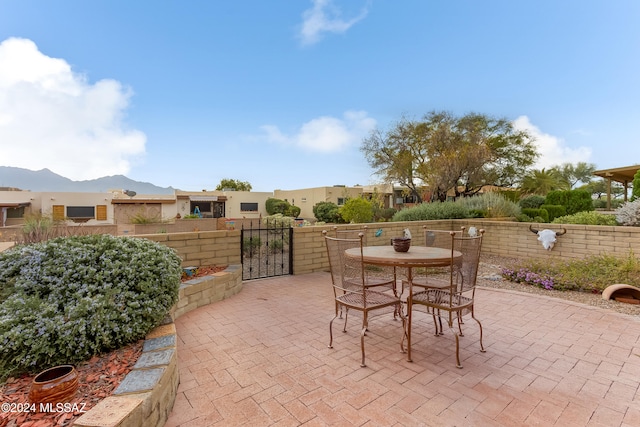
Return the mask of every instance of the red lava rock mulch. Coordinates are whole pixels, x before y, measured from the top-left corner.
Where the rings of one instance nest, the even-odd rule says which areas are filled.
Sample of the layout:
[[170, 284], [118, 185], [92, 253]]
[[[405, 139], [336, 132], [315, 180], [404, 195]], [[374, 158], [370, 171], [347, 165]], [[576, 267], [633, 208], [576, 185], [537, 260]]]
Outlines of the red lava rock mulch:
[[198, 277], [210, 275], [214, 273], [219, 272], [225, 270], [228, 266], [201, 266], [196, 269], [195, 273], [190, 276], [188, 276], [185, 272], [182, 276], [182, 282], [193, 279]]
[[127, 374], [131, 371], [142, 351], [144, 340], [138, 342], [100, 356], [94, 356], [90, 360], [77, 365], [79, 387], [75, 398], [59, 412], [39, 412], [39, 405], [35, 405], [36, 412], [29, 412], [34, 406], [28, 406], [29, 401], [28, 396], [30, 386], [35, 375], [10, 378], [0, 386], [0, 402], [3, 406], [0, 416], [0, 427], [32, 427], [71, 426], [75, 420], [106, 397], [110, 396]]

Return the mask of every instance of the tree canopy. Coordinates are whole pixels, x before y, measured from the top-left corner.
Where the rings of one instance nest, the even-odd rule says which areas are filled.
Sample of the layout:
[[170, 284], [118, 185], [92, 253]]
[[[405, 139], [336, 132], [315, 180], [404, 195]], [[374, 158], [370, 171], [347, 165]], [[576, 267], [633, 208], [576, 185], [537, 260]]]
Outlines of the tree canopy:
[[570, 189], [569, 183], [563, 178], [558, 170], [554, 168], [548, 169], [543, 168], [541, 169], [534, 169], [527, 172], [523, 177], [520, 188], [523, 193], [528, 195], [533, 194], [544, 196], [549, 192], [555, 190], [566, 190]]
[[485, 186], [512, 186], [521, 179], [528, 167], [532, 165], [538, 155], [532, 138], [524, 131], [515, 130], [511, 122], [503, 118], [497, 119], [473, 112], [459, 118], [447, 112], [434, 112], [427, 113], [420, 121], [403, 118], [394, 126], [386, 132], [376, 129], [363, 141], [361, 149], [370, 165], [386, 182], [405, 185], [420, 203], [422, 198], [421, 187], [428, 186], [435, 199], [445, 200], [448, 191], [453, 189], [456, 196], [469, 196], [477, 193]]
[[579, 162], [575, 164], [565, 163], [559, 166], [552, 168], [557, 171], [561, 179], [566, 182], [568, 189], [573, 189], [580, 183], [587, 186], [594, 178], [593, 172], [594, 173], [597, 167], [593, 164], [584, 162]]
[[241, 191], [251, 191], [252, 187], [250, 183], [246, 181], [234, 180], [236, 179], [223, 178], [215, 189], [215, 190], [220, 191], [226, 190]]

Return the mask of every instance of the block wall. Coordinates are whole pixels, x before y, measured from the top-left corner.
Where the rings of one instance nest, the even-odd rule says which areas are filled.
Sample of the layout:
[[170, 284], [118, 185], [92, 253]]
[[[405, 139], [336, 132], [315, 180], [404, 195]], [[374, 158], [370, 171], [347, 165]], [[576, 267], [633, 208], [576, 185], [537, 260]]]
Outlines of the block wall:
[[[404, 229], [408, 228], [412, 236], [412, 244], [425, 245], [423, 225], [433, 229], [448, 230], [458, 230], [463, 226], [468, 228], [472, 226], [485, 231], [482, 252], [499, 256], [523, 258], [583, 258], [589, 255], [610, 254], [625, 255], [632, 251], [636, 256], [640, 256], [640, 227], [570, 225], [548, 224], [535, 224], [515, 222], [465, 219], [459, 220], [424, 221], [389, 223], [378, 223], [355, 225], [340, 225], [340, 229], [362, 229], [363, 225], [367, 225], [367, 245], [388, 245], [392, 237], [401, 236]], [[303, 274], [318, 271], [328, 271], [328, 263], [322, 231], [326, 230], [331, 236], [334, 226], [294, 227], [294, 274]], [[557, 242], [551, 251], [544, 250], [536, 235], [529, 230], [529, 225], [539, 229], [548, 228], [556, 231], [567, 230], [566, 234], [557, 237]]]
[[168, 234], [156, 234], [135, 236], [149, 239], [175, 249], [183, 261], [182, 266], [187, 267], [191, 266], [196, 267], [212, 265], [220, 266], [241, 264], [241, 255], [240, 230], [233, 230], [231, 231], [219, 231], [195, 232]]

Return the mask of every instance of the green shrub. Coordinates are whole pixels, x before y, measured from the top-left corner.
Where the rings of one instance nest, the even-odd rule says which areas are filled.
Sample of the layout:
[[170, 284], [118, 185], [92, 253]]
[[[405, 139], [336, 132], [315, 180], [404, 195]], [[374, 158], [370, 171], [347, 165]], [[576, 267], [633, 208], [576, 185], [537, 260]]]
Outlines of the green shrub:
[[536, 195], [531, 195], [523, 198], [518, 202], [521, 208], [531, 208], [536, 209], [538, 208], [545, 203], [545, 198], [544, 196]]
[[268, 242], [268, 249], [271, 254], [279, 252], [283, 250], [284, 244], [283, 240], [279, 239], [277, 239]]
[[484, 218], [488, 216], [488, 212], [484, 210], [478, 209], [470, 209], [469, 212], [469, 217], [472, 218]]
[[278, 213], [283, 214], [285, 213], [289, 205], [289, 203], [283, 200], [275, 198], [268, 198], [265, 202], [265, 209], [269, 215], [273, 215]]
[[[592, 201], [592, 205], [594, 209], [607, 209], [607, 200], [605, 199], [593, 199]], [[610, 205], [611, 209], [616, 209], [623, 205], [625, 202], [622, 200], [617, 199], [613, 199], [610, 201]]]
[[512, 267], [503, 269], [502, 276], [512, 281], [527, 284], [551, 290], [569, 290], [601, 293], [605, 288], [614, 283], [624, 283], [640, 287], [640, 260], [631, 252], [625, 257], [616, 256], [607, 254], [593, 255], [581, 260], [567, 260], [531, 259], [523, 261]]
[[88, 359], [94, 355], [115, 349], [140, 339], [160, 323], [177, 300], [181, 274], [181, 261], [173, 249], [145, 239], [116, 237], [108, 235], [89, 235], [58, 238], [35, 244], [15, 247], [0, 254], [0, 379], [21, 373], [39, 371], [58, 364], [74, 364]]
[[541, 209], [547, 210], [549, 221], [553, 221], [555, 218], [566, 215], [566, 209], [564, 206], [560, 205], [550, 205], [544, 204], [539, 207]]
[[579, 212], [587, 211], [591, 211], [594, 209], [592, 200], [591, 193], [585, 190], [568, 190], [564, 191], [560, 190], [555, 190], [548, 193], [546, 197], [545, 204], [554, 205], [561, 205], [565, 207], [567, 215], [572, 215]]
[[344, 205], [339, 208], [339, 213], [345, 222], [350, 223], [367, 223], [373, 221], [373, 205], [371, 201], [361, 198], [351, 198], [346, 201]]
[[529, 216], [523, 213], [520, 214], [516, 216], [516, 220], [519, 222], [535, 222], [532, 217]]
[[273, 198], [268, 198], [265, 203], [265, 209], [269, 215], [281, 214], [285, 216], [298, 217], [302, 209], [289, 203], [289, 202], [284, 200]]
[[378, 222], [379, 221], [390, 221], [393, 216], [397, 211], [397, 209], [393, 208], [386, 208], [382, 209], [378, 208], [378, 209], [374, 208], [374, 221]]
[[469, 217], [469, 210], [463, 205], [459, 203], [450, 201], [446, 201], [444, 202], [423, 203], [416, 206], [398, 211], [393, 217], [391, 221], [419, 221], [426, 220], [449, 219], [460, 219]]
[[297, 206], [291, 205], [290, 205], [286, 211], [284, 215], [296, 218], [299, 217], [301, 210], [301, 208]]
[[563, 224], [571, 224], [594, 225], [602, 225], [615, 226], [617, 223], [615, 216], [592, 211], [590, 212], [580, 212], [573, 215], [569, 215], [555, 218], [552, 223]]
[[337, 223], [342, 222], [339, 212], [339, 207], [335, 203], [331, 202], [319, 202], [313, 206], [313, 211], [314, 215], [317, 220], [328, 223]]
[[462, 205], [468, 210], [483, 213], [483, 217], [490, 218], [515, 217], [522, 212], [521, 211], [520, 207], [515, 203], [509, 200], [499, 193], [493, 192], [488, 192], [480, 195], [458, 199], [457, 202]]
[[634, 175], [634, 177], [632, 183], [632, 194], [630, 200], [630, 201], [634, 201], [638, 199], [640, 199], [640, 170], [638, 170]]
[[261, 241], [260, 237], [256, 236], [252, 236], [250, 237], [244, 237], [242, 244], [242, 251], [245, 257], [250, 257], [258, 253], [261, 245]]
[[535, 218], [538, 218], [542, 220], [541, 222], [548, 223], [549, 221], [549, 216], [548, 212], [544, 209], [523, 208], [522, 213], [535, 220]]

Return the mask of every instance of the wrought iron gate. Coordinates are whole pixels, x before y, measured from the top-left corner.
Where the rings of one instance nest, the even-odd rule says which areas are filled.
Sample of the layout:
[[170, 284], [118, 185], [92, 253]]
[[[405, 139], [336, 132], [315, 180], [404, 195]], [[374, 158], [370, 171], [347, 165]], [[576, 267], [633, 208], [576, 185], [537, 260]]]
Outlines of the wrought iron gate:
[[288, 275], [293, 273], [293, 227], [275, 222], [264, 224], [260, 224], [254, 229], [252, 220], [248, 229], [243, 225], [241, 230], [242, 266], [243, 272], [242, 276], [243, 280], [255, 279], [276, 276]]

